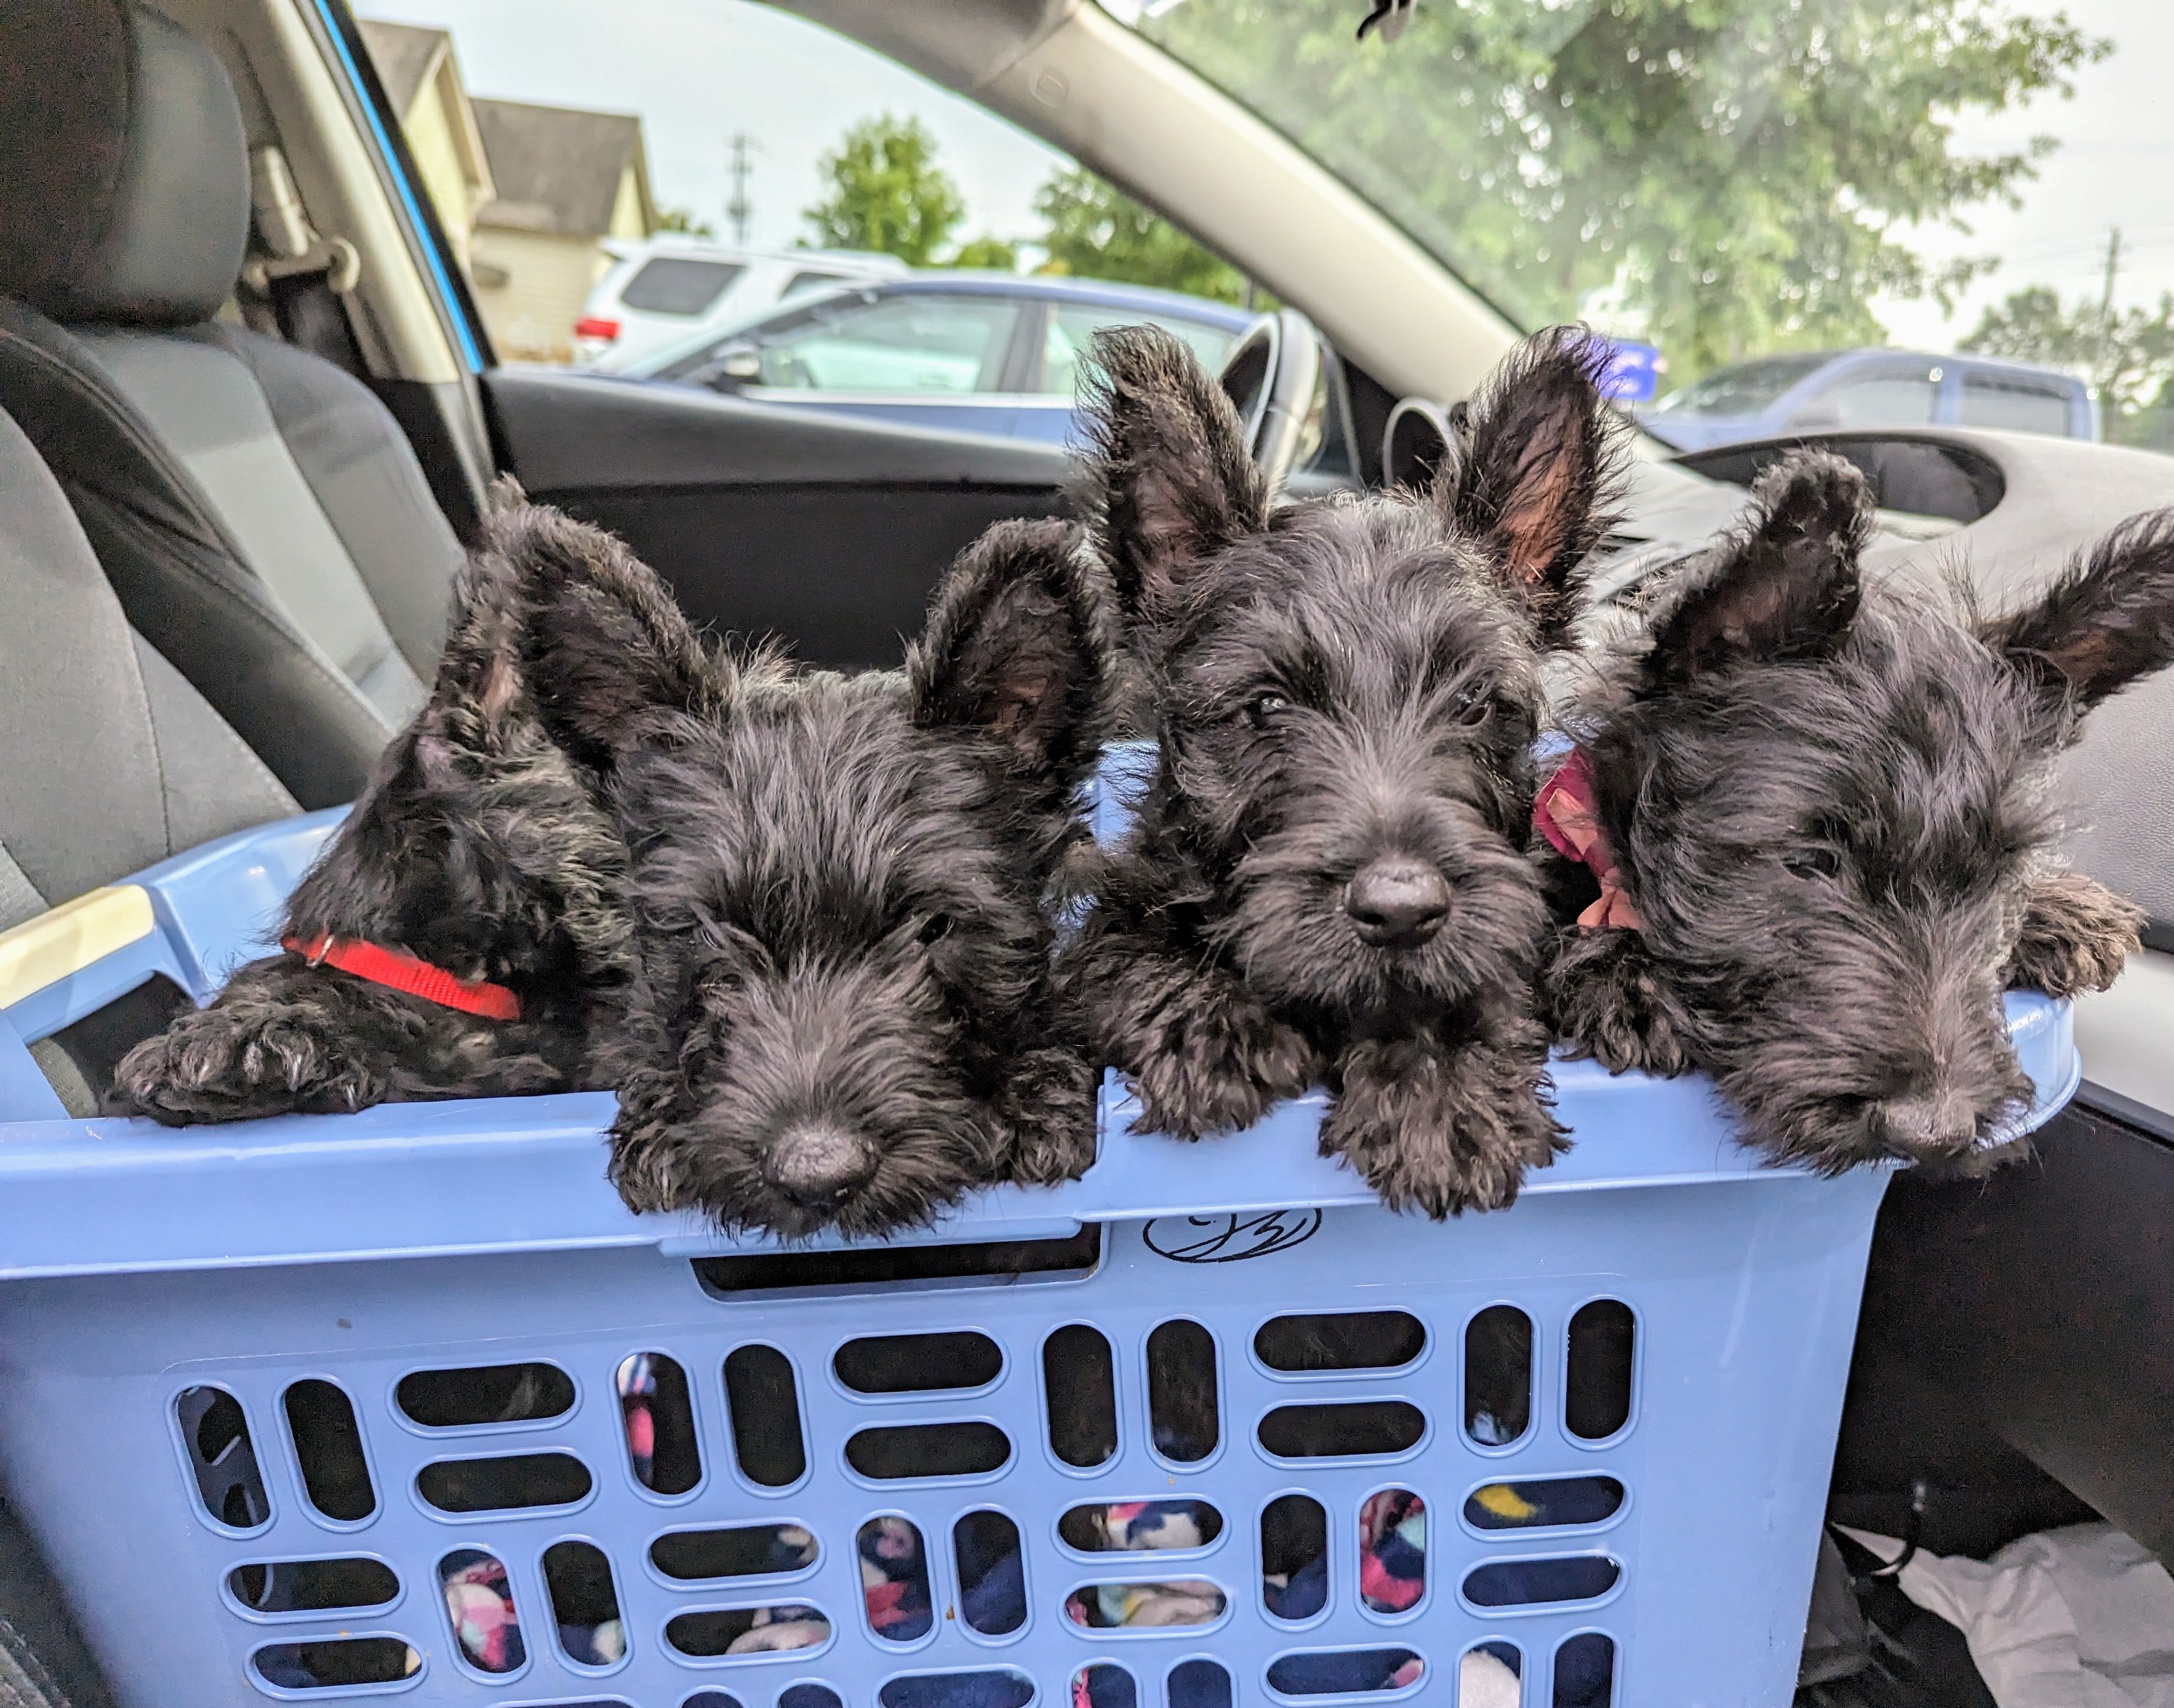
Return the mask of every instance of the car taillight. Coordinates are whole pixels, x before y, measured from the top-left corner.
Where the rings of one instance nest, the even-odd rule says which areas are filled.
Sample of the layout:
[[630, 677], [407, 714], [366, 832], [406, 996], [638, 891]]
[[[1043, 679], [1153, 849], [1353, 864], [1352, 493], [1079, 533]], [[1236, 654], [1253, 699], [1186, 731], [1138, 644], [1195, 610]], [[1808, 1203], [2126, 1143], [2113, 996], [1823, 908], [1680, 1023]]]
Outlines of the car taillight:
[[616, 339], [621, 329], [620, 322], [614, 319], [594, 316], [583, 316], [575, 322], [573, 332], [577, 338], [609, 342]]

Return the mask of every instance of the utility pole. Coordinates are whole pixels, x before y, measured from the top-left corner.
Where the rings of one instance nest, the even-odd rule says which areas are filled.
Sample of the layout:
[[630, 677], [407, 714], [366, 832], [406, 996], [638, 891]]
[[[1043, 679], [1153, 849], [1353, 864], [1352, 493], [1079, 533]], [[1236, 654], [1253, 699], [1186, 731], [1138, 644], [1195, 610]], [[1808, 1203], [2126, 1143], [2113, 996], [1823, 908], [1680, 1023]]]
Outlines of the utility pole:
[[733, 192], [726, 210], [733, 228], [735, 241], [744, 246], [747, 242], [749, 222], [752, 209], [747, 193], [747, 183], [751, 169], [750, 154], [754, 149], [752, 139], [744, 132], [733, 136], [732, 170]]

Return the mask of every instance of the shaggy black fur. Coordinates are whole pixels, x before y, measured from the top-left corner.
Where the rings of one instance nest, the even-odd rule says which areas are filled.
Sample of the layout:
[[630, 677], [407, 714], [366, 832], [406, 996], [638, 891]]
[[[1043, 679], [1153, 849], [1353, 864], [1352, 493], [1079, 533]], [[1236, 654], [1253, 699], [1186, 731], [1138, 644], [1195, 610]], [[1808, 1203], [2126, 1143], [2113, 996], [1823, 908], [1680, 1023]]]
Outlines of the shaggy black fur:
[[598, 771], [629, 844], [641, 968], [623, 1021], [600, 1045], [606, 1077], [621, 1090], [612, 1176], [636, 1209], [699, 1208], [720, 1224], [803, 1235], [826, 1228], [862, 1236], [925, 1220], [972, 1186], [993, 1181], [1050, 1181], [1076, 1175], [1094, 1155], [1094, 1073], [1076, 1022], [1054, 992], [1045, 899], [1078, 830], [1073, 800], [1100, 755], [1114, 644], [1103, 576], [1068, 524], [1016, 522], [992, 528], [942, 582], [903, 673], [797, 673], [768, 655], [734, 659], [706, 651], [650, 572], [601, 537], [525, 565], [536, 613], [529, 664], [555, 732]]
[[2090, 550], [2027, 609], [1980, 624], [1960, 597], [1946, 602], [1862, 581], [1858, 562], [1869, 523], [1864, 482], [1852, 465], [1824, 453], [1798, 452], [1760, 482], [1750, 520], [1658, 592], [1643, 626], [1603, 652], [1569, 722], [1593, 759], [1598, 815], [1643, 930], [1565, 931], [1546, 979], [1546, 1006], [1572, 1046], [1616, 1070], [1710, 1071], [1772, 1155], [1831, 1171], [1884, 1156], [1966, 1169], [2029, 1095], [2001, 1023], [2001, 989], [2025, 985], [2063, 996], [2109, 984], [2137, 942], [2138, 910], [2052, 861], [2049, 767], [2091, 705], [2174, 657], [2174, 511], [2137, 519]]
[[554, 742], [538, 717], [520, 660], [524, 562], [583, 530], [554, 511], [513, 505], [508, 493], [456, 586], [449, 636], [429, 701], [384, 753], [362, 797], [293, 893], [279, 934], [311, 940], [326, 933], [404, 949], [460, 978], [483, 978], [511, 988], [522, 1003], [517, 1022], [475, 1017], [283, 953], [241, 967], [208, 1008], [188, 1013], [126, 1057], [116, 1072], [112, 1106], [173, 1124], [245, 1119], [283, 1112], [344, 1112], [381, 1102], [549, 1092], [594, 1084], [587, 1048], [593, 1022], [620, 1008], [633, 965], [622, 841], [596, 798], [595, 781]]
[[1144, 1127], [1187, 1138], [1242, 1127], [1319, 1078], [1336, 1096], [1320, 1136], [1324, 1153], [1344, 1154], [1388, 1203], [1440, 1215], [1510, 1203], [1527, 1167], [1549, 1162], [1563, 1143], [1544, 1095], [1547, 1036], [1533, 1016], [1530, 988], [1548, 924], [1537, 869], [1526, 857], [1540, 659], [1574, 612], [1581, 560], [1604, 526], [1615, 480], [1616, 443], [1595, 386], [1598, 349], [1572, 330], [1541, 335], [1511, 358], [1472, 403], [1456, 457], [1429, 491], [1310, 500], [1272, 511], [1229, 403], [1176, 340], [1144, 328], [1101, 334], [1091, 487], [1100, 537], [1133, 619], [1160, 743], [1160, 773], [1065, 965], [1091, 1010], [1097, 1044], [1138, 1087]]

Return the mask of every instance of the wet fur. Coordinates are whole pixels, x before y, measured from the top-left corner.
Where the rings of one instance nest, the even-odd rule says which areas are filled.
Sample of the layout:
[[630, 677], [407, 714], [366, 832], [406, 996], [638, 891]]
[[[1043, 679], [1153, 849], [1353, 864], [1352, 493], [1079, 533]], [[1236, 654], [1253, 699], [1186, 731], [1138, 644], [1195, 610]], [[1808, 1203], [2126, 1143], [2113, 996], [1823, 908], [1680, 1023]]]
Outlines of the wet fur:
[[310, 940], [326, 934], [404, 949], [457, 976], [504, 984], [519, 997], [522, 1018], [511, 1023], [469, 1015], [281, 952], [241, 967], [212, 1003], [133, 1049], [117, 1069], [111, 1106], [176, 1125], [300, 1112], [345, 1112], [385, 1102], [551, 1092], [598, 1084], [589, 1050], [597, 1021], [617, 1010], [633, 969], [622, 840], [597, 801], [595, 779], [555, 743], [538, 716], [521, 660], [522, 561], [578, 526], [550, 511], [518, 505], [508, 494], [456, 585], [450, 633], [429, 700], [382, 754], [362, 796], [292, 894], [278, 934]]
[[[1344, 1155], [1388, 1203], [1441, 1215], [1509, 1203], [1527, 1168], [1547, 1163], [1564, 1143], [1544, 1095], [1547, 1044], [1530, 997], [1549, 916], [1528, 842], [1540, 662], [1576, 610], [1580, 562], [1605, 526], [1617, 479], [1617, 446], [1595, 388], [1598, 348], [1573, 331], [1541, 335], [1508, 360], [1467, 412], [1457, 457], [1429, 490], [1311, 500], [1272, 511], [1228, 402], [1176, 339], [1141, 327], [1101, 335], [1089, 491], [1100, 543], [1123, 599], [1160, 754], [1133, 836], [1100, 874], [1093, 911], [1064, 959], [1102, 1052], [1133, 1081], [1146, 1128], [1189, 1138], [1242, 1127], [1317, 1081], [1335, 1097], [1320, 1134], [1323, 1153]], [[1354, 932], [1343, 897], [1360, 871], [1387, 857], [1440, 875], [1453, 896], [1447, 926], [1417, 947], [1371, 947]]]
[[[2137, 943], [2139, 911], [2055, 860], [2050, 767], [2091, 705], [2174, 657], [2174, 512], [2137, 520], [2093, 548], [2025, 609], [1983, 623], [1962, 602], [1864, 582], [1857, 568], [1870, 515], [1862, 476], [1840, 458], [1808, 451], [1782, 462], [1757, 484], [1751, 518], [1656, 592], [1643, 624], [1602, 651], [1567, 721], [1593, 759], [1599, 816], [1642, 931], [1563, 929], [1544, 979], [1545, 1009], [1572, 1048], [1616, 1070], [1710, 1071], [1771, 1155], [1831, 1172], [1878, 1157], [1973, 1170], [2031, 1094], [2008, 1043], [1998, 997], [2019, 984], [2065, 996], [2109, 985]], [[1584, 897], [1566, 867], [1555, 873], [1565, 921]]]
[[1095, 1073], [1077, 1018], [1053, 986], [1046, 902], [1063, 857], [1081, 835], [1073, 804], [1103, 740], [1113, 641], [1104, 579], [1068, 524], [1009, 523], [991, 530], [942, 582], [905, 670], [850, 675], [792, 669], [772, 655], [733, 657], [700, 644], [649, 571], [622, 553], [532, 566], [533, 669], [560, 739], [595, 767], [629, 842], [641, 972], [602, 1051], [604, 1076], [621, 1091], [611, 1176], [638, 1210], [696, 1209], [722, 1227], [868, 1235], [927, 1221], [971, 1187], [997, 1181], [1049, 1182], [1079, 1174], [1095, 1152]]

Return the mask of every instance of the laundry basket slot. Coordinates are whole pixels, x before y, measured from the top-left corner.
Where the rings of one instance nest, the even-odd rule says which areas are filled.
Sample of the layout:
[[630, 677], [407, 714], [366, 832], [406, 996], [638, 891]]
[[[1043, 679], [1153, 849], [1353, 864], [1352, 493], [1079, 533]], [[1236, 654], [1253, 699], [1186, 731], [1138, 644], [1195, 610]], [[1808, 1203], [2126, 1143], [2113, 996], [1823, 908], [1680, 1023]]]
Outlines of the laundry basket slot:
[[880, 1288], [981, 1278], [1010, 1284], [1023, 1278], [1073, 1278], [1091, 1273], [1100, 1261], [1102, 1230], [1090, 1222], [1069, 1235], [1031, 1240], [872, 1246], [835, 1251], [749, 1252], [693, 1259], [694, 1273], [706, 1291], [720, 1299], [746, 1294], [816, 1289]]
[[403, 1377], [396, 1387], [396, 1403], [408, 1419], [423, 1427], [451, 1429], [553, 1419], [571, 1409], [576, 1396], [572, 1379], [555, 1366], [540, 1362], [468, 1368], [419, 1370]]
[[424, 1501], [442, 1511], [457, 1514], [573, 1505], [589, 1496], [593, 1482], [585, 1464], [567, 1453], [547, 1452], [441, 1461], [426, 1465], [417, 1473], [416, 1488]]
[[994, 1381], [1003, 1370], [1003, 1354], [997, 1343], [986, 1335], [971, 1331], [860, 1338], [839, 1348], [831, 1359], [834, 1373], [845, 1386], [862, 1394], [885, 1394], [980, 1388]]
[[256, 1614], [272, 1615], [342, 1611], [364, 1611], [388, 1605], [399, 1598], [400, 1585], [397, 1573], [381, 1561], [365, 1557], [252, 1563], [234, 1568], [227, 1576], [228, 1592], [241, 1607]]
[[310, 1377], [289, 1385], [282, 1399], [306, 1497], [316, 1511], [338, 1522], [361, 1522], [376, 1511], [376, 1500], [354, 1408], [346, 1393], [333, 1382]]
[[1265, 1322], [1254, 1334], [1254, 1355], [1269, 1370], [1284, 1373], [1394, 1369], [1413, 1363], [1425, 1348], [1425, 1327], [1408, 1311], [1387, 1311], [1281, 1316]]

